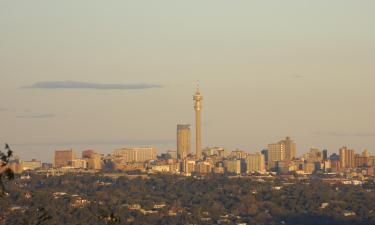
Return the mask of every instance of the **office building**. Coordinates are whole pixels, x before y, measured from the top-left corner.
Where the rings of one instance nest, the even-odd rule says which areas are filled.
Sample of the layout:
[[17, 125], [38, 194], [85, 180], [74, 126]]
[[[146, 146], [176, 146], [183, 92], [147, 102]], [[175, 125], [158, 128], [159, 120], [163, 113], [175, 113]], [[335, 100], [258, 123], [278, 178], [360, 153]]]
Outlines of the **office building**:
[[72, 149], [68, 150], [57, 150], [55, 151], [54, 160], [54, 167], [56, 168], [60, 168], [69, 166], [69, 162], [70, 162], [76, 159], [76, 155], [74, 150]]
[[283, 160], [285, 161], [277, 161], [276, 166], [276, 171], [280, 173], [287, 173], [293, 171], [295, 171], [299, 169], [297, 165], [299, 165], [300, 162], [296, 161], [298, 162], [287, 160]]
[[332, 155], [328, 158], [332, 161], [340, 161], [340, 156], [336, 153], [335, 153], [331, 154]]
[[38, 160], [34, 159], [30, 160], [32, 161], [23, 161], [23, 170], [34, 170], [38, 169], [42, 167], [42, 162]]
[[348, 147], [343, 147], [339, 149], [340, 161], [340, 168], [354, 168], [355, 166], [355, 151], [347, 148]]
[[211, 173], [212, 169], [212, 165], [208, 162], [201, 162], [203, 161], [196, 163], [195, 166], [195, 172], [200, 174], [204, 174]]
[[296, 145], [290, 137], [286, 137], [285, 140], [281, 140], [280, 143], [284, 145], [285, 149], [285, 159], [287, 160], [291, 160], [295, 158], [296, 158]]
[[209, 147], [203, 150], [203, 155], [207, 157], [216, 156], [220, 158], [224, 158], [228, 156], [229, 156], [229, 152], [223, 148], [221, 147]]
[[328, 160], [328, 151], [329, 150], [325, 149], [323, 151], [323, 160]]
[[263, 149], [261, 152], [262, 155], [264, 155], [265, 162], [266, 168], [268, 165], [268, 149]]
[[181, 166], [182, 170], [181, 171], [186, 175], [190, 175], [195, 172], [195, 166], [196, 162], [193, 160], [188, 160], [186, 159], [181, 162], [182, 165]]
[[247, 156], [249, 154], [244, 151], [240, 150], [237, 149], [237, 150], [231, 152], [229, 156], [229, 158], [241, 159], [245, 159]]
[[102, 168], [102, 164], [101, 155], [96, 153], [92, 154], [91, 154], [89, 158], [86, 158], [87, 164], [87, 168], [91, 170], [101, 170]]
[[83, 159], [75, 159], [69, 162], [70, 166], [74, 168], [75, 169], [86, 169], [87, 167], [87, 161]]
[[134, 148], [125, 148], [116, 150], [113, 152], [113, 156], [118, 160], [119, 160], [123, 163], [137, 162], [139, 163], [157, 159], [157, 152], [156, 148], [152, 147], [138, 147]]
[[225, 160], [224, 163], [224, 167], [226, 171], [227, 172], [233, 174], [241, 174], [241, 160], [239, 159], [228, 159], [230, 160]]
[[263, 154], [259, 153], [254, 153], [256, 154], [248, 154], [248, 156], [246, 158], [246, 173], [261, 173], [265, 172], [265, 158]]
[[368, 163], [369, 157], [363, 156], [363, 153], [362, 155], [358, 154], [355, 154], [355, 165], [356, 169], [358, 167], [367, 167], [368, 165]]
[[277, 143], [268, 145], [268, 169], [271, 170], [275, 170], [277, 165], [277, 161], [284, 161], [285, 159], [285, 144], [281, 142]]
[[190, 125], [183, 125], [179, 124], [178, 126], [177, 124], [177, 155], [178, 159], [185, 159], [188, 155], [190, 153], [191, 147], [191, 140]]
[[312, 163], [316, 162], [320, 162], [323, 161], [323, 153], [317, 148], [310, 148], [310, 151], [306, 154], [304, 156], [305, 160], [309, 161], [307, 162], [312, 162]]

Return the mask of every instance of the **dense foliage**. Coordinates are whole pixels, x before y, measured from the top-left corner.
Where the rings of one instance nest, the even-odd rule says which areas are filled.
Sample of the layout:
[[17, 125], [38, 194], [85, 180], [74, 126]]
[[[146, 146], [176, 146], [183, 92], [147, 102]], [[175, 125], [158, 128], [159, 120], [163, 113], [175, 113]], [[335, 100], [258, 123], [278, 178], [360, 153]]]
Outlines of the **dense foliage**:
[[[224, 224], [235, 224], [241, 222], [251, 224], [325, 224], [329, 225], [342, 224], [375, 224], [375, 192], [372, 184], [365, 187], [346, 185], [327, 185], [318, 180], [291, 183], [276, 191], [274, 187], [280, 185], [281, 181], [269, 181], [263, 182], [248, 178], [229, 178], [217, 176], [209, 177], [203, 179], [188, 177], [161, 175], [153, 175], [147, 178], [132, 178], [126, 177], [112, 178], [99, 175], [69, 175], [49, 177], [34, 174], [30, 179], [16, 179], [8, 187], [11, 191], [10, 196], [0, 199], [0, 213], [3, 217], [3, 224], [175, 224], [216, 224], [220, 222]], [[155, 213], [146, 215], [139, 210], [129, 210], [131, 204], [139, 204], [144, 211], [155, 211]], [[90, 201], [89, 203], [79, 206], [73, 204], [77, 198]], [[344, 217], [344, 211], [353, 211], [357, 215], [350, 217]], [[165, 203], [165, 207], [161, 209], [154, 209], [155, 203]], [[329, 203], [326, 208], [322, 208], [322, 203]], [[67, 194], [55, 194], [62, 191]]]
[[8, 144], [5, 144], [5, 150], [3, 153], [0, 149], [0, 197], [4, 195], [5, 194], [5, 190], [4, 183], [6, 180], [11, 180], [14, 178], [14, 174], [12, 170], [8, 167], [10, 161], [13, 154], [13, 152], [10, 148]]

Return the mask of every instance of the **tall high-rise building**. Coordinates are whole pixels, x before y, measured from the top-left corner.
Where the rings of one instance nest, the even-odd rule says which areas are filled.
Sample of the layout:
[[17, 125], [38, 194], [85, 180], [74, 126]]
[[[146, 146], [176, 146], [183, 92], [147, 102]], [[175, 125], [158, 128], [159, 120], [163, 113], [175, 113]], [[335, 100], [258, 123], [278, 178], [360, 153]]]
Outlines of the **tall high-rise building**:
[[361, 167], [367, 167], [368, 165], [368, 159], [370, 158], [359, 154], [355, 154], [355, 166], [356, 168]]
[[246, 158], [246, 171], [249, 175], [249, 173], [260, 172], [265, 172], [265, 157], [263, 154], [259, 153], [254, 153], [256, 154], [248, 154], [248, 156]]
[[264, 156], [266, 167], [268, 164], [268, 149], [263, 149], [261, 152], [261, 154], [265, 155]]
[[193, 95], [195, 113], [196, 115], [196, 159], [198, 160], [202, 158], [201, 141], [201, 113], [203, 96], [200, 93], [199, 85], [197, 85], [197, 90], [194, 96]]
[[310, 148], [310, 151], [308, 153], [304, 154], [304, 159], [307, 160], [307, 161], [312, 163], [319, 162], [323, 161], [323, 153], [319, 150], [321, 149], [315, 148]]
[[139, 147], [135, 148], [125, 148], [116, 150], [113, 152], [113, 156], [118, 159], [123, 163], [130, 163], [128, 162], [140, 163], [151, 160], [156, 160], [157, 158], [157, 152], [156, 148], [150, 147]]
[[190, 125], [177, 125], [177, 153], [178, 159], [185, 159], [190, 152], [191, 146], [191, 142]]
[[102, 164], [101, 155], [96, 153], [93, 153], [90, 157], [86, 159], [87, 161], [87, 165], [88, 169], [97, 170], [103, 169], [102, 168]]
[[285, 160], [285, 144], [281, 142], [274, 144], [269, 144], [268, 147], [268, 169], [272, 170], [276, 169], [277, 163], [278, 161], [282, 161]]
[[340, 161], [340, 168], [354, 168], [355, 166], [355, 151], [347, 148], [348, 147], [343, 147], [339, 149]]
[[74, 160], [76, 159], [76, 155], [74, 150], [72, 149], [68, 150], [57, 150], [55, 151], [54, 160], [54, 165], [57, 169], [58, 168], [69, 166], [69, 163]]
[[288, 160], [293, 160], [291, 159], [296, 158], [296, 145], [290, 137], [286, 137], [285, 140], [281, 140], [280, 142], [285, 145], [285, 159]]
[[241, 174], [241, 160], [237, 159], [229, 159], [224, 161], [224, 166], [225, 170], [229, 173], [237, 174]]
[[323, 151], [323, 160], [328, 160], [328, 151], [329, 150], [325, 149]]

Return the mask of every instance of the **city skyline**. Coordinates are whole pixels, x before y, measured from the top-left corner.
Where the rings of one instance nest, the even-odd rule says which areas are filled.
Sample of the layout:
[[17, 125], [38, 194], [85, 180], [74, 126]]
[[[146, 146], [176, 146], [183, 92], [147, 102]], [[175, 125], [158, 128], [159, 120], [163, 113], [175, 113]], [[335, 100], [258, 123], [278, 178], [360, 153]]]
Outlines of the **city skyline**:
[[164, 1], [40, 0], [0, 0], [0, 146], [0, 224], [164, 224], [225, 224], [248, 225], [282, 224], [295, 225], [364, 225], [375, 224], [375, 67], [375, 1], [309, 0], [244, 0], [236, 1], [216, 0]]
[[194, 80], [200, 79], [205, 98], [202, 129], [204, 133], [202, 146], [218, 146], [255, 152], [289, 135], [298, 143], [297, 156], [313, 147], [336, 152], [344, 145], [359, 151], [367, 148], [372, 154], [375, 150], [374, 136], [375, 92], [372, 86], [375, 82], [373, 61], [375, 44], [373, 1], [362, 1], [362, 3], [330, 1], [268, 3], [263, 1], [229, 3], [221, 2], [186, 2], [178, 4], [172, 1], [145, 4], [140, 2], [104, 3], [93, 0], [90, 5], [76, 2], [74, 8], [67, 2], [54, 3], [47, 1], [33, 3], [26, 1], [14, 2], [0, 1], [0, 25], [2, 29], [0, 52], [0, 141], [9, 143], [18, 155], [26, 159], [39, 158], [50, 161], [53, 150], [73, 148], [77, 150], [94, 149], [106, 153], [125, 146], [153, 145], [162, 151], [175, 148], [175, 126], [180, 123], [194, 124], [195, 116], [190, 106]]
[[[202, 149], [213, 147], [224, 147], [219, 145], [203, 146], [203, 147], [199, 144], [196, 143], [199, 138], [199, 143], [201, 143], [201, 114], [202, 102], [203, 98], [200, 92], [200, 88], [198, 83], [197, 88], [195, 93], [193, 97], [194, 102], [195, 122], [195, 133], [193, 133], [195, 136], [195, 142], [191, 141], [190, 135], [190, 124], [177, 124], [177, 138], [173, 141], [178, 143], [172, 147], [167, 147], [160, 149], [158, 153], [164, 153], [170, 150], [176, 150], [178, 155], [179, 141], [180, 137], [179, 136], [179, 129], [188, 129], [188, 136], [182, 138], [186, 138], [189, 140], [183, 140], [190, 145], [195, 143], [195, 151], [191, 152], [190, 146], [185, 146], [186, 150], [190, 148], [189, 152], [194, 155], [199, 159], [202, 158], [197, 156], [198, 152], [202, 153]], [[264, 147], [257, 149], [251, 149], [253, 150], [236, 148], [227, 150], [241, 150], [253, 154], [259, 152], [263, 149], [274, 149], [273, 145], [278, 146], [283, 145], [282, 149], [283, 153], [282, 159], [292, 159], [294, 156], [299, 157], [301, 156], [310, 149], [316, 146], [311, 146], [306, 149], [299, 149], [289, 136], [286, 136], [285, 140], [281, 140], [281, 141], [275, 144], [264, 144]], [[153, 147], [158, 146], [163, 142], [153, 141], [148, 142], [135, 140], [131, 141], [128, 141], [128, 145], [126, 140], [121, 143], [115, 143], [118, 142], [114, 140], [112, 144], [109, 140], [105, 145], [109, 146], [110, 144], [113, 148], [106, 151], [101, 151], [105, 154], [110, 154], [114, 149], [122, 148], [127, 146], [136, 147], [143, 147], [149, 146]], [[91, 144], [84, 145], [88, 147], [84, 147], [79, 149], [74, 148], [71, 144], [57, 144], [53, 146], [65, 146], [58, 148], [52, 149], [47, 155], [52, 155], [55, 150], [64, 149], [71, 149], [80, 151], [84, 151], [90, 149], [94, 149]], [[351, 146], [343, 144], [339, 149], [335, 150], [329, 150], [333, 153], [339, 153], [343, 147]], [[291, 140], [293, 145], [294, 145], [293, 150], [284, 143], [290, 142]], [[46, 162], [51, 162], [48, 158], [44, 156], [39, 158], [42, 159]], [[34, 153], [34, 156], [25, 159], [29, 160], [37, 158]], [[359, 149], [358, 151], [366, 150], [369, 151], [367, 147], [363, 149]], [[98, 142], [97, 143], [98, 146], [103, 145]], [[20, 156], [16, 149], [16, 155]], [[94, 148], [100, 151], [100, 148]], [[324, 147], [320, 150], [327, 149]], [[293, 157], [288, 157], [289, 154]], [[299, 153], [297, 155], [296, 149]], [[276, 157], [279, 159], [281, 157]], [[76, 146], [79, 144], [75, 144]], [[293, 153], [289, 152], [292, 151]]]

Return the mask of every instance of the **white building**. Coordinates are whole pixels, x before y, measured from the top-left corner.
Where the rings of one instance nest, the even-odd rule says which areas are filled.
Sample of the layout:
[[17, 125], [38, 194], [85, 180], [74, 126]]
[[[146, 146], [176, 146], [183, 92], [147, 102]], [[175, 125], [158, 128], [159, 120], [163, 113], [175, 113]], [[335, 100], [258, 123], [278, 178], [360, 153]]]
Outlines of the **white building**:
[[139, 162], [139, 163], [151, 160], [156, 160], [157, 158], [157, 152], [156, 148], [152, 147], [138, 147], [134, 148], [126, 148], [115, 150], [113, 153], [113, 157], [119, 159], [124, 163], [135, 162]]

